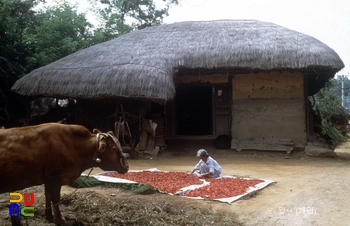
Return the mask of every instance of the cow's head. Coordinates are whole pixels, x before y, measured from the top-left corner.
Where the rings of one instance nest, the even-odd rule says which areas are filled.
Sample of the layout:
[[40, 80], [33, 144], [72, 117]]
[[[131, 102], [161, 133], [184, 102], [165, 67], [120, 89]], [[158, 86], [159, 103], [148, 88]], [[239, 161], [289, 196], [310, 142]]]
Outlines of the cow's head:
[[92, 133], [96, 134], [97, 145], [97, 149], [94, 157], [99, 164], [97, 165], [103, 170], [112, 170], [122, 174], [128, 172], [129, 166], [126, 158], [123, 154], [122, 149], [120, 143], [117, 138], [112, 134], [114, 133], [110, 131], [106, 133], [101, 133], [98, 129], [94, 129]]

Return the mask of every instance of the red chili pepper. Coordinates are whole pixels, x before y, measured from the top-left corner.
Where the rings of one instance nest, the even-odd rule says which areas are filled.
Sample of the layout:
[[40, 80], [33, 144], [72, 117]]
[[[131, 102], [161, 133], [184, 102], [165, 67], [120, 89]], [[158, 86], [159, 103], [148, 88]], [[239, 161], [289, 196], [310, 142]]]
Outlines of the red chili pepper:
[[149, 184], [161, 191], [168, 193], [174, 194], [180, 190], [181, 188], [189, 186], [195, 184], [201, 184], [203, 183], [198, 177], [194, 175], [181, 172], [169, 172], [147, 171], [142, 171], [138, 172], [129, 172], [126, 174], [110, 173], [103, 175], [106, 176], [115, 177], [129, 180], [134, 181], [138, 183], [145, 184]]
[[222, 198], [233, 197], [239, 195], [244, 194], [249, 187], [253, 187], [258, 184], [264, 181], [255, 179], [232, 178], [221, 178], [217, 179], [213, 178], [205, 179], [211, 183], [209, 185], [186, 192], [182, 195], [190, 197], [199, 197], [211, 199], [217, 199]]
[[[173, 172], [151, 171], [142, 171], [138, 172], [129, 172], [126, 174], [118, 174], [117, 172], [104, 174], [104, 176], [116, 177], [133, 181], [143, 184], [149, 184], [161, 191], [167, 193], [174, 194], [182, 188], [192, 185], [199, 185], [203, 183], [198, 177], [192, 174], [188, 174], [183, 172]], [[211, 199], [217, 199], [222, 198], [233, 197], [242, 194], [246, 192], [247, 188], [252, 187], [264, 181], [255, 179], [232, 178], [207, 178], [206, 181], [210, 182], [208, 185], [186, 192], [182, 195], [190, 197], [199, 197]]]

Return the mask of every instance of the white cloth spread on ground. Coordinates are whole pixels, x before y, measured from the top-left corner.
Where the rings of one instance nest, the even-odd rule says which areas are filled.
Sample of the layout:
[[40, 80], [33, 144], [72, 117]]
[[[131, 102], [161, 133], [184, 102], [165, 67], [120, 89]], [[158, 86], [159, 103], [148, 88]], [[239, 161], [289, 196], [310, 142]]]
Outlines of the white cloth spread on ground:
[[[213, 199], [213, 200], [227, 203], [229, 204], [243, 197], [253, 193], [254, 192], [262, 189], [272, 183], [275, 183], [275, 181], [266, 179], [254, 178], [257, 179], [262, 180], [262, 182], [258, 184], [253, 187], [249, 187], [246, 191], [245, 193], [236, 196], [217, 199]], [[102, 182], [115, 183], [137, 183], [137, 182], [115, 177], [104, 176], [104, 174], [115, 172], [116, 171], [105, 171], [107, 172], [102, 172], [95, 175], [93, 177]], [[205, 186], [207, 186], [211, 183], [202, 178], [203, 184], [197, 185], [192, 185], [182, 188], [177, 192], [176, 191], [176, 195], [181, 195], [185, 192], [188, 191]], [[161, 171], [156, 168], [151, 168], [153, 169], [139, 170], [129, 170], [129, 172], [155, 171], [156, 172], [167, 172], [165, 171]], [[190, 197], [184, 196], [182, 197], [197, 199], [204, 199], [206, 198], [198, 197]], [[223, 176], [218, 178], [236, 178], [238, 177], [228, 176]], [[240, 178], [243, 179], [249, 180], [252, 178]]]

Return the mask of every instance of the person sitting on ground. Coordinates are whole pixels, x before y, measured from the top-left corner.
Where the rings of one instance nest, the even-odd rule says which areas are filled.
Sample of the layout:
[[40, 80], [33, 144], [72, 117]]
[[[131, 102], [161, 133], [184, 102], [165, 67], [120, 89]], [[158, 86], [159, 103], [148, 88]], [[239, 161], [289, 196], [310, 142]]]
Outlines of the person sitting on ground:
[[218, 162], [211, 157], [209, 155], [207, 151], [203, 149], [199, 149], [197, 153], [197, 157], [200, 157], [201, 159], [194, 168], [191, 173], [192, 174], [194, 174], [199, 177], [207, 177], [214, 178], [219, 177], [222, 171], [222, 169]]

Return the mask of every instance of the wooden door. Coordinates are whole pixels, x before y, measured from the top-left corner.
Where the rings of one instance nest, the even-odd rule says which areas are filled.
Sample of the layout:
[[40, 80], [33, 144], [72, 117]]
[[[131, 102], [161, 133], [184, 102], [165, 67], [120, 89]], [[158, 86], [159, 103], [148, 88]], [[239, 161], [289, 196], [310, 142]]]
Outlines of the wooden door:
[[213, 132], [214, 130], [214, 135], [218, 136], [221, 135], [231, 135], [231, 113], [230, 109], [231, 109], [230, 102], [231, 104], [230, 98], [231, 98], [229, 86], [227, 85], [217, 85], [213, 87], [213, 122], [214, 120], [213, 126], [214, 124]]

